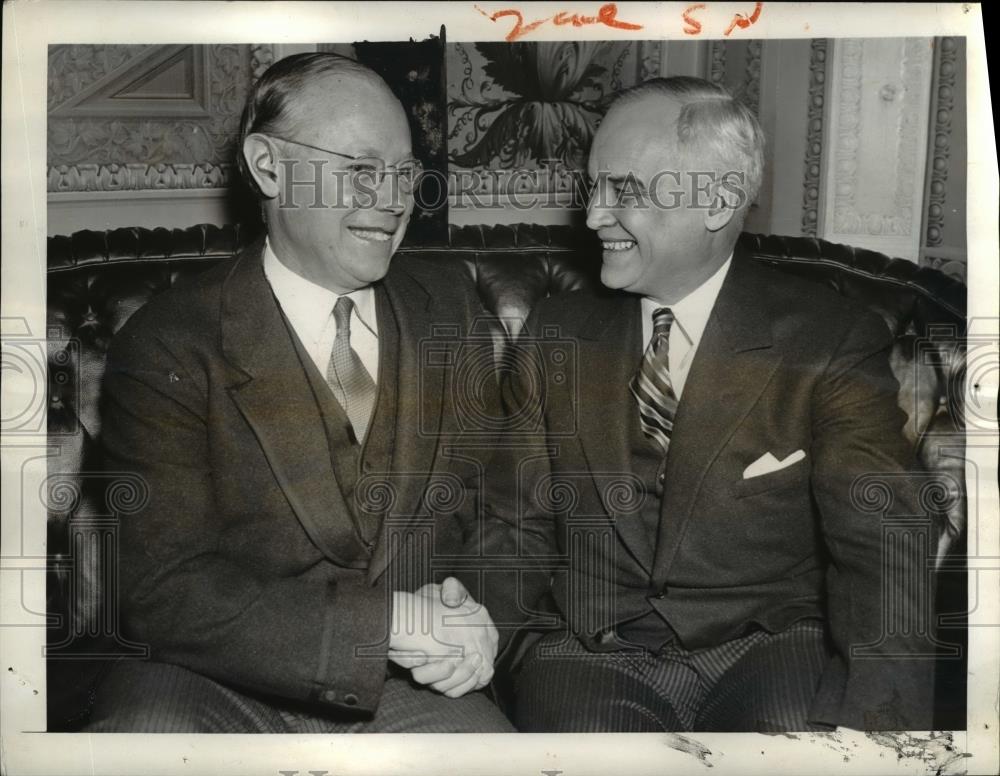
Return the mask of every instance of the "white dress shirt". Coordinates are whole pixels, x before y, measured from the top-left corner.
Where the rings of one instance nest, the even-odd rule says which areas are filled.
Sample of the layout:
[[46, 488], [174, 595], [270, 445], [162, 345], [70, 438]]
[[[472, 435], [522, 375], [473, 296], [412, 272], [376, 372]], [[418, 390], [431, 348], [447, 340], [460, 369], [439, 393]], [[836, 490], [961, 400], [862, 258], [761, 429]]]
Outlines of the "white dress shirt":
[[[264, 273], [284, 313], [321, 375], [325, 378], [336, 334], [336, 324], [332, 311], [340, 296], [306, 279], [287, 268], [276, 256], [266, 240], [263, 261]], [[374, 289], [367, 287], [347, 294], [355, 302], [351, 317], [350, 343], [374, 381], [378, 380], [379, 351]]]
[[668, 306], [675, 317], [669, 336], [668, 349], [669, 373], [676, 398], [680, 400], [689, 371], [709, 318], [732, 261], [732, 253], [725, 263], [704, 283], [681, 300], [671, 305], [666, 305], [659, 301], [648, 297], [643, 297], [641, 304], [643, 327], [643, 352], [648, 345], [653, 331], [653, 314], [656, 309]]

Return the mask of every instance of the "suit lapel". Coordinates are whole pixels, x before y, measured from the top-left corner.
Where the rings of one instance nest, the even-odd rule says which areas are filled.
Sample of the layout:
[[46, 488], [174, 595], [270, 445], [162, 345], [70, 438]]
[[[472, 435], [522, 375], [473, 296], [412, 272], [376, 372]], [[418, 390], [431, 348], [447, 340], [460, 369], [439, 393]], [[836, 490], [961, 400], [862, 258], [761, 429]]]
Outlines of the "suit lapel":
[[751, 260], [737, 255], [723, 284], [691, 366], [675, 421], [665, 473], [660, 535], [655, 556], [652, 581], [655, 588], [664, 584], [692, 515], [692, 508], [706, 473], [729, 439], [757, 401], [779, 365], [781, 354], [772, 348], [771, 319], [766, 303], [767, 283]]
[[622, 499], [615, 498], [612, 482], [622, 482], [623, 476], [631, 472], [629, 429], [631, 425], [630, 413], [638, 411], [628, 385], [640, 362], [642, 349], [642, 327], [639, 296], [617, 294], [601, 301], [580, 331], [580, 363], [585, 370], [576, 389], [580, 404], [580, 440], [602, 502], [621, 539], [634, 559], [649, 573], [652, 560], [652, 550], [647, 532], [639, 516], [634, 512], [622, 514], [619, 508]]
[[362, 566], [364, 553], [332, 467], [329, 442], [319, 408], [293, 341], [262, 270], [262, 241], [243, 253], [223, 286], [222, 309], [222, 348], [235, 370], [229, 394], [252, 429], [285, 496], [311, 540], [326, 555], [343, 566]]
[[444, 369], [421, 368], [421, 344], [433, 335], [433, 325], [442, 321], [435, 319], [433, 300], [425, 288], [404, 270], [394, 266], [383, 282], [387, 297], [399, 331], [396, 427], [395, 441], [388, 478], [396, 497], [394, 506], [386, 516], [389, 526], [384, 522], [368, 571], [368, 578], [371, 583], [382, 574], [392, 559], [394, 542], [389, 541], [387, 528], [397, 531], [403, 530], [427, 511], [420, 502], [432, 468], [438, 444], [446, 379]]

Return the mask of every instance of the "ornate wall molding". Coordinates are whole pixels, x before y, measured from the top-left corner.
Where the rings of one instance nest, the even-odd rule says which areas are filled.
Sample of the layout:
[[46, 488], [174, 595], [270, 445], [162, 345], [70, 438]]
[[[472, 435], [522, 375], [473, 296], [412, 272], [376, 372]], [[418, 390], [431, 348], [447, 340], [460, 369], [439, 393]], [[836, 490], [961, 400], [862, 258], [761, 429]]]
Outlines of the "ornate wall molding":
[[[923, 176], [918, 180], [914, 173], [912, 160], [926, 154], [926, 124], [922, 127], [913, 105], [907, 105], [899, 123], [899, 139], [897, 148], [895, 177], [897, 182], [895, 200], [897, 219], [904, 234], [909, 235], [919, 230], [919, 212], [912, 207], [914, 200], [922, 197]], [[903, 78], [902, 95], [893, 84], [884, 85], [880, 91], [880, 98], [887, 102], [902, 98], [905, 102], [909, 95], [919, 94], [929, 76], [931, 54], [925, 39], [910, 38], [905, 41], [902, 66]], [[924, 104], [922, 108], [926, 112], [928, 105]]]
[[664, 58], [664, 53], [663, 49], [666, 43], [658, 41], [646, 41], [639, 44], [640, 48], [639, 57], [640, 57], [638, 81], [642, 82], [661, 75], [661, 65]]
[[724, 83], [726, 68], [726, 41], [716, 40], [711, 42], [710, 47], [710, 59], [709, 80], [713, 83], [720, 85]]
[[210, 163], [188, 164], [155, 164], [134, 163], [101, 165], [91, 164], [49, 166], [47, 178], [47, 191], [53, 192], [118, 191], [160, 189], [195, 189], [226, 188], [233, 179], [232, 165], [214, 165]]
[[746, 59], [746, 69], [743, 82], [740, 89], [740, 97], [755, 114], [759, 116], [760, 94], [761, 63], [763, 48], [763, 41], [758, 39], [747, 40]]
[[[234, 44], [126, 47], [102, 44], [65, 46], [49, 52], [49, 87], [56, 95], [50, 95], [47, 134], [48, 191], [109, 190], [164, 187], [197, 188], [223, 184], [216, 170], [233, 162], [241, 110], [251, 83], [249, 46]], [[197, 91], [201, 116], [174, 114], [188, 98], [143, 87], [144, 79], [173, 65], [175, 76], [200, 73], [204, 83]], [[111, 102], [124, 104], [109, 115], [88, 115], [89, 105], [98, 107]], [[93, 64], [84, 78], [72, 69], [80, 62]], [[128, 97], [135, 92], [141, 99]]]
[[836, 128], [836, 141], [835, 145], [836, 163], [834, 170], [834, 230], [839, 233], [856, 233], [863, 230], [860, 215], [854, 210], [858, 180], [857, 149], [863, 132], [861, 111], [862, 89], [863, 43], [856, 39], [846, 39], [838, 42], [841, 47], [840, 76], [840, 85], [838, 105], [840, 112], [839, 121]]
[[933, 129], [931, 135], [930, 179], [928, 189], [928, 201], [926, 213], [926, 228], [925, 245], [929, 247], [940, 246], [943, 240], [943, 225], [947, 191], [948, 170], [951, 146], [951, 128], [955, 99], [957, 41], [952, 37], [939, 38], [935, 53], [934, 80], [932, 87], [932, 103]]
[[261, 76], [274, 61], [274, 52], [272, 44], [250, 44], [250, 66], [252, 79], [255, 81]]
[[803, 235], [816, 236], [818, 223], [822, 154], [824, 136], [824, 111], [826, 86], [827, 39], [814, 39], [811, 43], [807, 116], [806, 150], [804, 164], [802, 230]]
[[632, 77], [641, 79], [642, 64], [641, 59], [641, 46], [637, 46], [636, 51], [632, 51], [627, 48], [623, 49], [618, 55], [611, 68], [610, 89], [616, 93], [622, 91], [624, 87], [623, 83], [626, 61], [634, 56], [640, 61], [635, 62], [636, 68], [635, 74], [629, 73], [630, 81]]
[[831, 136], [829, 154], [824, 153], [821, 168], [823, 197], [819, 236], [918, 260], [921, 241], [919, 224], [924, 203], [923, 187], [927, 158], [932, 46], [929, 38], [887, 38], [879, 39], [840, 39], [834, 42], [829, 87], [825, 100]]
[[[913, 232], [914, 213], [911, 207], [917, 183], [913, 161], [919, 154], [919, 120], [915, 113], [922, 107], [913, 99], [906, 105], [906, 97], [919, 94], [927, 70], [922, 65], [928, 60], [927, 40], [910, 38], [903, 42], [903, 57], [899, 68], [903, 84], [885, 83], [878, 92], [883, 103], [905, 101], [897, 124], [898, 137], [894, 158], [895, 187], [891, 205], [887, 202], [876, 212], [860, 213], [857, 204], [858, 190], [863, 183], [858, 162], [858, 152], [863, 140], [864, 49], [865, 45], [861, 40], [844, 39], [840, 71], [840, 118], [837, 129], [834, 207], [834, 227], [837, 233], [910, 236]], [[863, 170], [866, 176], [872, 173], [868, 170]]]
[[124, 45], [104, 46], [62, 44], [49, 46], [47, 74], [47, 110], [50, 114], [76, 95], [82, 93], [107, 76], [143, 54], [151, 47], [144, 45]]
[[[73, 91], [74, 75], [65, 71], [66, 63], [57, 60], [49, 63], [55, 73], [50, 73], [50, 83], [62, 93], [58, 103], [49, 106], [49, 119], [125, 118], [211, 118], [210, 50], [207, 46], [189, 44], [147, 45], [117, 66], [99, 75], [87, 86]], [[86, 48], [67, 46], [65, 50]], [[103, 46], [106, 51], [118, 46]]]

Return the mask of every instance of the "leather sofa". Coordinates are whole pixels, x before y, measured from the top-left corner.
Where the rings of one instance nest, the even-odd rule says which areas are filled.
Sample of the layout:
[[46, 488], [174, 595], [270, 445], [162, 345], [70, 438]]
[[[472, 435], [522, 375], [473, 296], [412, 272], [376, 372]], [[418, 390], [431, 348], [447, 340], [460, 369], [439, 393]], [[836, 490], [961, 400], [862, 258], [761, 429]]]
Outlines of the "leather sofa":
[[[255, 236], [253, 229], [199, 225], [184, 229], [119, 229], [105, 232], [83, 231], [48, 239], [48, 431], [57, 453], [50, 458], [48, 483], [48, 603], [52, 624], [49, 635], [49, 730], [73, 730], [84, 722], [93, 683], [110, 659], [142, 655], [143, 649], [118, 635], [113, 556], [116, 515], [126, 514], [136, 495], [127, 482], [115, 482], [100, 468], [100, 387], [108, 345], [123, 322], [149, 299], [178, 281], [236, 253]], [[859, 299], [881, 314], [896, 337], [891, 363], [900, 385], [899, 403], [909, 418], [905, 431], [924, 466], [941, 476], [930, 509], [943, 528], [936, 558], [941, 569], [936, 575], [939, 611], [956, 613], [951, 631], [941, 630], [941, 640], [959, 643], [964, 639], [965, 579], [959, 560], [963, 552], [965, 526], [963, 404], [966, 289], [960, 282], [935, 270], [873, 252], [813, 239], [745, 234], [740, 238], [757, 260], [830, 286], [843, 295]], [[521, 225], [452, 227], [448, 245], [402, 248], [395, 261], [417, 254], [436, 262], [463, 262], [474, 281], [486, 308], [495, 316], [491, 328], [499, 358], [533, 305], [546, 295], [598, 283], [599, 246], [586, 229]], [[942, 727], [964, 727], [964, 661], [941, 661], [938, 710]]]

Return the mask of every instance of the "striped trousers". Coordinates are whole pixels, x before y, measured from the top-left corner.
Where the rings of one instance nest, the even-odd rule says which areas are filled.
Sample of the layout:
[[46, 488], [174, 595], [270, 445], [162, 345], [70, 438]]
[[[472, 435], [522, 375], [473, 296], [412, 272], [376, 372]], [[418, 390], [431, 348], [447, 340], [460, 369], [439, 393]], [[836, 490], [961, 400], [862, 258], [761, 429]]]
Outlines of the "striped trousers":
[[578, 640], [562, 632], [549, 634], [530, 649], [516, 681], [513, 718], [518, 729], [527, 732], [661, 732], [665, 731], [776, 732], [831, 729], [808, 723], [808, 711], [830, 655], [823, 624], [815, 620], [803, 620], [778, 634], [757, 631], [718, 646], [690, 651], [671, 641], [661, 651], [589, 652]]
[[513, 732], [512, 726], [499, 709], [483, 692], [470, 693], [453, 700], [412, 682], [405, 671], [391, 664], [379, 705], [374, 715], [367, 718], [329, 712], [276, 699], [251, 696], [181, 667], [163, 663], [140, 661], [123, 661], [114, 667], [98, 688], [94, 708], [84, 732], [155, 733], [455, 733]]

